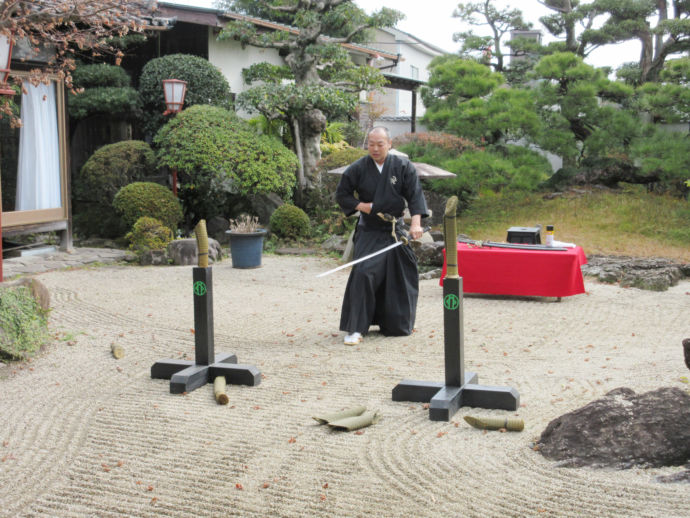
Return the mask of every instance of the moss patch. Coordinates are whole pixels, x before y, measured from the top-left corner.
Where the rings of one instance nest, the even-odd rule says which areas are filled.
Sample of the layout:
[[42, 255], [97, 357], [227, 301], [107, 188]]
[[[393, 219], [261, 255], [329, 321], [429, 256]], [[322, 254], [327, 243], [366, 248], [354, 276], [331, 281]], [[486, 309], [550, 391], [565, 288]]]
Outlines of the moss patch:
[[19, 360], [29, 358], [39, 350], [41, 346], [47, 342], [49, 338], [47, 327], [47, 312], [41, 309], [28, 288], [22, 286], [0, 289], [0, 359], [11, 360]]

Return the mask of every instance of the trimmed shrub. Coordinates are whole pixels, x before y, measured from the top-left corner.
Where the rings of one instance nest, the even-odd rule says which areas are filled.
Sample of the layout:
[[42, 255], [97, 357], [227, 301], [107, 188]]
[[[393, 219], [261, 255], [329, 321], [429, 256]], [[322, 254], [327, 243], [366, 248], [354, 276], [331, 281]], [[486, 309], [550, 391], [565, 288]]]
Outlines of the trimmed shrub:
[[271, 231], [281, 237], [295, 239], [309, 236], [311, 228], [309, 218], [303, 210], [296, 206], [289, 204], [284, 204], [277, 208], [272, 214], [270, 218], [270, 223]]
[[394, 138], [393, 141], [393, 147], [409, 155], [410, 160], [419, 161], [423, 161], [432, 164], [441, 160], [455, 158], [464, 152], [468, 151], [477, 150], [476, 146], [468, 140], [454, 135], [442, 133], [407, 133]]
[[81, 169], [73, 184], [73, 194], [75, 198], [81, 201], [95, 202], [101, 205], [110, 207], [116, 194], [122, 187], [151, 175], [156, 171], [155, 155], [148, 144], [142, 141], [134, 140], [129, 140], [106, 145], [95, 151]]
[[73, 199], [73, 222], [76, 233], [88, 236], [95, 235], [110, 238], [121, 236], [129, 229], [123, 226], [121, 219], [112, 205], [116, 193], [123, 187], [133, 182], [142, 180], [156, 171], [155, 157], [149, 145], [142, 141], [124, 141], [103, 146], [95, 151], [73, 179], [72, 187]]
[[49, 337], [47, 326], [47, 312], [42, 309], [28, 288], [23, 286], [0, 288], [0, 358], [11, 360], [21, 360], [30, 357], [44, 344], [48, 341]]
[[139, 254], [152, 250], [164, 250], [174, 237], [171, 229], [163, 224], [159, 219], [145, 216], [138, 219], [133, 226], [131, 231], [125, 237], [130, 243], [129, 248]]
[[229, 213], [231, 195], [247, 196], [274, 193], [285, 199], [290, 196], [296, 179], [297, 157], [274, 138], [257, 134], [235, 114], [222, 108], [205, 105], [197, 105], [183, 111], [163, 127], [153, 141], [158, 147], [159, 164], [177, 169], [181, 183], [179, 194], [185, 209], [185, 217], [188, 222], [210, 218], [220, 213]]
[[117, 193], [112, 205], [121, 216], [124, 224], [130, 229], [139, 218], [146, 216], [158, 219], [174, 233], [183, 217], [181, 206], [178, 200], [169, 189], [159, 184], [148, 182], [134, 182], [124, 187]]
[[143, 114], [143, 125], [146, 133], [153, 135], [165, 124], [167, 118], [163, 115], [165, 99], [161, 80], [174, 78], [188, 82], [183, 108], [201, 104], [217, 106], [227, 109], [232, 107], [230, 86], [221, 71], [207, 60], [197, 56], [182, 54], [172, 54], [151, 60], [143, 67], [139, 82], [139, 93], [142, 104]]
[[333, 149], [327, 154], [329, 155], [323, 157], [318, 164], [320, 171], [324, 173], [330, 170], [350, 164], [362, 157], [367, 155], [368, 151], [364, 149], [349, 146], [339, 149]]
[[118, 66], [101, 63], [100, 64], [80, 65], [72, 72], [73, 83], [76, 88], [109, 87], [125, 87], [130, 86], [131, 82], [130, 78], [124, 69]]
[[130, 79], [126, 72], [120, 67], [106, 64], [96, 64], [79, 66], [73, 72], [73, 80], [75, 88], [84, 88], [83, 92], [75, 96], [69, 96], [68, 109], [70, 116], [74, 119], [82, 119], [95, 114], [107, 114], [111, 116], [132, 117], [138, 113], [138, 105], [139, 99], [137, 91], [130, 86]]

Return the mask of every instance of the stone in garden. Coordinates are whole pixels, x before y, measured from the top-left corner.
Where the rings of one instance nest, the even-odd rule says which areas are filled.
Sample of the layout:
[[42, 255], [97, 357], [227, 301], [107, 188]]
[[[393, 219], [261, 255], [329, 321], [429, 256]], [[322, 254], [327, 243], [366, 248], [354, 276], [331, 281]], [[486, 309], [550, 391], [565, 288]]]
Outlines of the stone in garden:
[[24, 286], [29, 290], [39, 306], [46, 312], [50, 307], [50, 293], [43, 283], [37, 279], [28, 277], [24, 277], [12, 282], [5, 283], [5, 286]]
[[600, 282], [611, 283], [619, 283], [623, 286], [655, 291], [664, 291], [677, 284], [679, 280], [688, 277], [689, 265], [676, 263], [665, 258], [636, 258], [625, 256], [603, 256], [593, 255], [588, 257], [588, 264], [582, 266], [583, 275], [596, 277]]
[[321, 244], [321, 248], [326, 251], [334, 251], [343, 252], [345, 249], [347, 243], [347, 239], [342, 236], [333, 235], [328, 238]]
[[140, 264], [146, 266], [150, 265], [157, 266], [164, 265], [168, 264], [168, 258], [167, 254], [165, 250], [148, 250], [140, 254], [139, 259]]
[[219, 243], [227, 245], [229, 244], [229, 236], [226, 232], [229, 228], [229, 220], [220, 216], [215, 216], [207, 220], [206, 225], [208, 237], [217, 240]]
[[[195, 238], [173, 240], [167, 247], [167, 254], [174, 265], [198, 265], [197, 248], [197, 243]], [[222, 256], [222, 250], [218, 241], [209, 237], [208, 241], [209, 251], [209, 261], [217, 262]]]
[[443, 266], [443, 250], [445, 246], [443, 242], [435, 241], [423, 243], [419, 241], [412, 241], [411, 245], [417, 257], [419, 266], [436, 266], [440, 267]]
[[267, 194], [258, 194], [250, 195], [249, 198], [252, 208], [252, 212], [258, 217], [259, 221], [262, 226], [268, 226], [269, 224], [272, 213], [280, 206], [284, 204], [284, 201], [276, 194], [271, 193]]
[[629, 388], [621, 387], [611, 391], [602, 398], [589, 403], [585, 406], [557, 418], [550, 422], [538, 441], [538, 449], [547, 458], [565, 466], [584, 466], [626, 468], [635, 466], [650, 467], [679, 466], [690, 462], [690, 394], [678, 388], [665, 387], [639, 395]]

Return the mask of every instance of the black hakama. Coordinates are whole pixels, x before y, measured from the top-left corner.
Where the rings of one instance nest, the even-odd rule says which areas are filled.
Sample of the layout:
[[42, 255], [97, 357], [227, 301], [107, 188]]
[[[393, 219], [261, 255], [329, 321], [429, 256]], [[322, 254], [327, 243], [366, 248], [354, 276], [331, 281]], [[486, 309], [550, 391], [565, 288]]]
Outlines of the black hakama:
[[[402, 245], [354, 266], [347, 283], [341, 313], [340, 330], [350, 333], [357, 332], [365, 335], [371, 325], [378, 325], [381, 333], [387, 336], [410, 335], [414, 327], [418, 294], [418, 272], [416, 256], [409, 246]], [[336, 191], [336, 199], [347, 215], [353, 214], [359, 202], [373, 202], [372, 214], [361, 213], [354, 237], [354, 259], [359, 258], [382, 249], [396, 241], [391, 232], [393, 226], [376, 215], [379, 211], [400, 218], [396, 228], [400, 237], [401, 217], [407, 202], [411, 215], [427, 216], [427, 209], [420, 183], [414, 167], [406, 158], [389, 154], [380, 173], [371, 157], [367, 156], [354, 163], [345, 171]]]

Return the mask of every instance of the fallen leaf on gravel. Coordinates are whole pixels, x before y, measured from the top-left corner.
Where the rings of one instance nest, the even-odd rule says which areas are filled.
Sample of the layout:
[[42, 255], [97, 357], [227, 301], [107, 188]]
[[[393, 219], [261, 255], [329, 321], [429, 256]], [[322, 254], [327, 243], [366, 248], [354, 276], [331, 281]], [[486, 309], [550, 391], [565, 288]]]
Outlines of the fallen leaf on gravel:
[[156, 498], [158, 497], [153, 497], [151, 500], [151, 504], [155, 504], [158, 499]]
[[363, 435], [365, 433], [364, 430], [357, 430], [356, 432], [355, 430], [355, 435]]
[[296, 442], [296, 438], [295, 437], [291, 437], [288, 441], [289, 444], [292, 444]]
[[330, 486], [328, 485], [330, 484], [326, 483], [321, 486], [325, 489], [326, 489]]
[[326, 499], [326, 495], [322, 494], [320, 496], [320, 500], [323, 501]]
[[447, 434], [447, 432], [438, 432], [437, 437], [438, 438], [440, 438]]
[[242, 485], [243, 484], [237, 483], [236, 482], [235, 488], [238, 490], [242, 490], [244, 489]]
[[150, 492], [154, 490], [154, 487], [151, 485], [150, 484], [147, 488], [148, 491]]
[[266, 489], [267, 488], [270, 486], [269, 483], [265, 482], [262, 486], [262, 488]]

